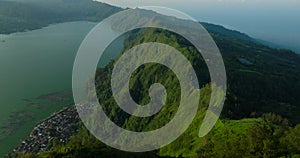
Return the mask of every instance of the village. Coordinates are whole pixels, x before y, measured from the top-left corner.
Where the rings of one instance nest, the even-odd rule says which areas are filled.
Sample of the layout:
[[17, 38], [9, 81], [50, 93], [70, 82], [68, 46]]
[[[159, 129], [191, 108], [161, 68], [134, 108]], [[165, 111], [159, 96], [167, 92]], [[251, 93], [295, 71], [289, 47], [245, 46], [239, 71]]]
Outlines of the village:
[[53, 140], [55, 139], [62, 143], [64, 143], [68, 141], [73, 134], [78, 132], [78, 127], [79, 117], [77, 112], [75, 106], [65, 108], [51, 115], [51, 116], [44, 120], [39, 123], [30, 133], [29, 137], [23, 141], [22, 141], [18, 147], [14, 149], [14, 152], [22, 152], [26, 153], [42, 151], [46, 151]]

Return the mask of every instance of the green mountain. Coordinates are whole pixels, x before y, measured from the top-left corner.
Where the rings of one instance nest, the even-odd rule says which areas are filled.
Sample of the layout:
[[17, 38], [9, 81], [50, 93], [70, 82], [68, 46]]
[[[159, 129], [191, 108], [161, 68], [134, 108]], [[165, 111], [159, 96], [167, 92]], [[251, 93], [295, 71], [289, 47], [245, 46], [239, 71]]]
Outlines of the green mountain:
[[[54, 143], [49, 151], [40, 153], [39, 157], [96, 157], [100, 156], [109, 157], [220, 157], [273, 157], [290, 156], [299, 154], [299, 142], [293, 139], [299, 139], [300, 130], [299, 125], [295, 126], [288, 120], [278, 115], [286, 115], [294, 112], [299, 104], [295, 104], [293, 109], [284, 109], [289, 112], [281, 111], [284, 107], [276, 94], [282, 94], [275, 89], [285, 90], [277, 80], [269, 80], [269, 78], [277, 78], [273, 75], [279, 70], [269, 68], [268, 64], [272, 65], [274, 63], [280, 64], [286, 62], [285, 58], [292, 56], [296, 62], [300, 58], [291, 52], [272, 49], [255, 43], [225, 36], [221, 34], [212, 33], [213, 38], [216, 40], [224, 58], [228, 73], [229, 79], [229, 89], [224, 110], [220, 119], [210, 133], [206, 136], [202, 138], [198, 138], [198, 130], [207, 108], [210, 97], [211, 84], [205, 79], [198, 82], [202, 86], [200, 103], [197, 115], [187, 131], [175, 141], [167, 146], [157, 151], [146, 153], [131, 153], [123, 152], [107, 147], [95, 138], [82, 126], [78, 134], [74, 135], [67, 144]], [[172, 72], [163, 66], [155, 64], [147, 64], [137, 70], [131, 78], [130, 88], [132, 93], [131, 94], [135, 101], [143, 105], [149, 102], [148, 90], [150, 85], [157, 82], [162, 84], [166, 87], [168, 94], [167, 102], [159, 114], [152, 117], [142, 118], [131, 116], [120, 109], [115, 102], [110, 89], [110, 77], [114, 61], [104, 68], [98, 69], [96, 77], [96, 84], [98, 97], [107, 115], [118, 125], [129, 130], [138, 131], [147, 131], [159, 128], [169, 121], [174, 115], [179, 105], [177, 97], [180, 95], [178, 81]], [[150, 29], [142, 29], [129, 32], [126, 36], [126, 46], [125, 50], [140, 43], [140, 41], [147, 42], [153, 41], [166, 43], [175, 47], [180, 50], [188, 59], [194, 61], [193, 66], [198, 69], [197, 73], [202, 78], [207, 71], [201, 58], [193, 48], [177, 35], [164, 30]], [[261, 57], [267, 55], [273, 57], [271, 63], [267, 62], [261, 63], [260, 72], [256, 72], [250, 68], [256, 67], [257, 62], [252, 61], [251, 55], [241, 57], [252, 62], [251, 64], [243, 62], [239, 60], [241, 54], [247, 53], [246, 51], [240, 52], [240, 49], [247, 50], [250, 48], [254, 52], [265, 48], [265, 52], [258, 53]], [[264, 84], [257, 85], [266, 89], [256, 89], [253, 84], [258, 81], [265, 83], [272, 82], [273, 91], [267, 91]], [[286, 96], [286, 103], [291, 105], [295, 101], [291, 94]], [[269, 93], [263, 101], [258, 98], [264, 93]], [[241, 85], [244, 91], [249, 91], [244, 93], [236, 89]], [[282, 68], [281, 71], [291, 71], [289, 66], [288, 69]], [[299, 121], [294, 117], [288, 117], [290, 120]], [[289, 79], [291, 74], [287, 73], [284, 75]], [[230, 45], [234, 41], [230, 49], [224, 46]], [[33, 155], [27, 154], [27, 156], [37, 156]], [[254, 106], [249, 106], [251, 102]], [[246, 98], [251, 95], [253, 97]], [[238, 117], [240, 119], [232, 119]]]
[[[299, 126], [300, 120], [300, 98], [300, 56], [288, 50], [274, 49], [258, 43], [247, 35], [219, 26], [203, 23], [217, 44], [223, 57], [228, 77], [228, 89], [226, 102], [220, 119], [210, 133], [202, 138], [197, 137], [198, 131], [206, 111], [210, 97], [211, 86], [209, 74], [204, 60], [191, 43], [177, 34], [165, 30], [149, 28], [134, 30], [125, 34], [126, 39], [124, 51], [143, 42], [158, 42], [167, 44], [176, 48], [191, 62], [199, 79], [199, 84], [201, 88], [201, 96], [199, 108], [195, 119], [186, 132], [175, 141], [162, 149], [147, 153], [129, 153], [116, 150], [106, 146], [95, 138], [79, 123], [80, 131], [72, 137], [69, 142], [63, 143], [54, 140], [48, 147], [48, 151], [44, 152], [22, 154], [16, 155], [20, 157], [127, 157], [273, 157], [296, 156], [300, 154], [300, 130]], [[110, 78], [114, 62], [114, 60], [104, 68], [98, 68], [96, 75], [96, 85], [98, 97], [107, 115], [118, 125], [129, 130], [138, 131], [147, 131], [159, 128], [171, 120], [174, 116], [178, 108], [180, 92], [179, 82], [174, 73], [164, 66], [157, 64], [146, 64], [135, 71], [131, 78], [130, 89], [133, 99], [138, 103], [144, 105], [150, 101], [148, 90], [153, 83], [160, 83], [164, 85], [168, 93], [166, 104], [158, 114], [150, 117], [142, 118], [131, 116], [119, 108], [114, 99], [110, 87]], [[88, 10], [91, 14], [84, 14], [75, 6], [79, 3], [104, 5], [96, 2], [74, 0], [56, 2], [63, 5], [61, 9], [69, 4], [74, 12], [67, 14], [65, 10], [52, 21], [43, 22], [40, 26], [57, 22], [79, 20], [98, 20], [119, 9], [109, 6], [105, 15], [95, 13], [93, 9]], [[29, 24], [31, 14], [24, 18], [26, 14], [17, 16], [16, 23], [12, 22], [13, 28], [19, 28], [18, 18]], [[154, 22], [157, 17], [156, 13], [150, 11], [148, 21]], [[26, 7], [33, 6], [33, 2], [26, 2]], [[37, 18], [34, 26], [38, 26], [39, 19]], [[43, 1], [40, 5], [45, 5], [49, 2]], [[22, 3], [20, 2], [4, 2], [0, 3]], [[6, 32], [12, 32], [20, 29], [15, 29]], [[32, 13], [36, 9], [29, 9]], [[20, 31], [25, 30], [23, 27]]]
[[[300, 118], [298, 114], [299, 110], [300, 101], [298, 97], [300, 93], [299, 87], [300, 83], [300, 56], [288, 50], [274, 49], [258, 43], [248, 36], [237, 31], [228, 30], [223, 27], [210, 24], [203, 25], [210, 33], [220, 50], [224, 61], [228, 80], [228, 89], [227, 102], [225, 103], [224, 116], [234, 119], [238, 119], [246, 117], [259, 116], [267, 112], [273, 112], [288, 118], [294, 123], [299, 123]], [[143, 42], [158, 42], [167, 44], [173, 46], [183, 53], [193, 64], [199, 79], [199, 85], [210, 83], [210, 79], [206, 65], [190, 43], [179, 36], [163, 30], [139, 30], [128, 36], [128, 40], [124, 42], [126, 47], [130, 48]], [[172, 21], [176, 21], [176, 24], [190, 27], [187, 21], [183, 20], [176, 20], [176, 18], [166, 18], [154, 12], [148, 11], [142, 11], [138, 10], [136, 14], [122, 20], [125, 21], [130, 21], [130, 19], [134, 19], [146, 18], [147, 23], [166, 23], [167, 20]], [[112, 26], [118, 29], [127, 28], [126, 22], [121, 24], [118, 22], [112, 22]], [[194, 28], [189, 28], [190, 32]]]

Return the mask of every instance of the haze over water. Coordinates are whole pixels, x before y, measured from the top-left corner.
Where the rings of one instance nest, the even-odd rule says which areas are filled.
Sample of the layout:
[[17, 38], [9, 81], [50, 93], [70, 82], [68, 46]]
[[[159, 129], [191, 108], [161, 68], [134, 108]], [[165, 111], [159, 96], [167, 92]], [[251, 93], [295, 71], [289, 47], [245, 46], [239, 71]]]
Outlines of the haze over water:
[[188, 14], [199, 21], [215, 23], [223, 25], [231, 29], [234, 29], [246, 33], [252, 37], [271, 42], [281, 47], [288, 48], [300, 53], [300, 8], [299, 10], [300, 1], [296, 0], [184, 0], [186, 1], [178, 0], [167, 0], [163, 1], [159, 0], [119, 0], [97, 0], [99, 1], [123, 7], [134, 7], [147, 5], [158, 6], [163, 6], [173, 8], [184, 12]]

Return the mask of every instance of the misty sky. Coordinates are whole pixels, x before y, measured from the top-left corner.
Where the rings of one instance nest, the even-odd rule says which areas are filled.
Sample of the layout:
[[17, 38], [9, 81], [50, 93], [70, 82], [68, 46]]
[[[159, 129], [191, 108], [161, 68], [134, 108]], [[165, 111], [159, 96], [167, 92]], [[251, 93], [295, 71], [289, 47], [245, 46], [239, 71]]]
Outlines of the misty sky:
[[253, 37], [270, 41], [282, 45], [300, 52], [300, 0], [99, 0], [99, 1], [123, 7], [134, 7], [147, 5], [162, 6], [176, 9], [185, 12], [197, 20], [219, 24], [221, 24], [232, 29], [235, 29], [246, 33]]

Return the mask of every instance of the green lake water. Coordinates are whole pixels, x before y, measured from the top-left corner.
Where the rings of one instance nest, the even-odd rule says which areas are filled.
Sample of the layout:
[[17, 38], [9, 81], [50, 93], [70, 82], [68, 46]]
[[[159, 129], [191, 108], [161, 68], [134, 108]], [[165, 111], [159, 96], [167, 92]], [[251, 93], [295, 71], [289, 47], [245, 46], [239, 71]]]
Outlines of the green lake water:
[[[88, 32], [94, 27], [96, 23], [88, 22], [71, 22], [51, 25], [42, 29], [21, 33], [16, 33], [9, 35], [0, 35], [0, 135], [0, 153], [0, 157], [15, 148], [29, 133], [36, 124], [40, 121], [66, 105], [54, 104], [46, 108], [37, 109], [30, 109], [24, 100], [29, 99], [34, 99], [43, 94], [47, 94], [62, 91], [71, 91], [71, 80], [73, 63], [78, 49], [82, 41]], [[5, 126], [10, 126], [8, 119], [14, 119], [14, 114], [30, 111], [33, 119], [17, 126], [11, 133], [4, 135]], [[100, 65], [104, 65], [118, 54], [123, 46], [120, 40], [120, 46], [111, 48], [111, 52], [118, 52], [107, 55]]]

